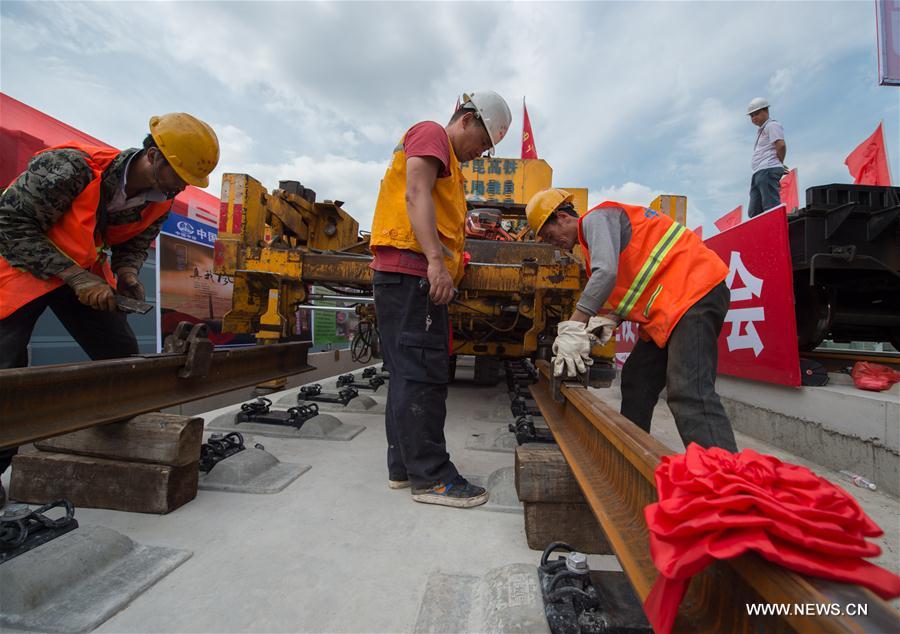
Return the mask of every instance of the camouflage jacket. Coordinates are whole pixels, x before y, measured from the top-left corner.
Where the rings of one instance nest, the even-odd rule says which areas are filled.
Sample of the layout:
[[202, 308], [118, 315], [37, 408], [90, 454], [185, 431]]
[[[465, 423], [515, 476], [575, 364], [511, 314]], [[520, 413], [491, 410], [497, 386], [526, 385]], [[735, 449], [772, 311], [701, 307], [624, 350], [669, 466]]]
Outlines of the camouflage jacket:
[[[0, 196], [0, 255], [13, 266], [30, 272], [40, 279], [48, 279], [73, 265], [73, 261], [62, 254], [44, 235], [70, 208], [72, 203], [93, 179], [93, 173], [79, 150], [63, 149], [43, 152], [31, 159], [26, 170]], [[139, 270], [147, 257], [149, 247], [161, 229], [167, 214], [160, 218], [140, 234], [123, 243], [111, 247], [111, 267], [115, 271], [122, 267], [132, 267]], [[139, 149], [129, 149], [120, 153], [102, 174], [100, 202], [98, 208], [103, 209], [113, 198], [122, 181], [128, 160]], [[136, 222], [145, 205], [108, 214], [107, 225], [116, 225]]]

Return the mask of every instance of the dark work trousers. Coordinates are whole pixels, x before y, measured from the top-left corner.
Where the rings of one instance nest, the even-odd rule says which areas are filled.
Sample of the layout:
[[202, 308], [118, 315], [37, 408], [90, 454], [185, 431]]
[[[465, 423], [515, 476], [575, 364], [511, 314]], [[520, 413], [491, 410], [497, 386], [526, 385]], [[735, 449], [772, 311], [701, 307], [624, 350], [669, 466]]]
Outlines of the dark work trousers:
[[692, 441], [704, 447], [716, 446], [732, 452], [737, 451], [733, 430], [715, 389], [717, 366], [717, 342], [730, 301], [730, 291], [723, 281], [712, 289], [683, 315], [673, 330], [665, 347], [660, 349], [653, 341], [638, 340], [622, 370], [621, 380], [622, 398], [621, 413], [645, 431], [650, 432], [653, 409], [663, 388], [667, 388], [667, 401], [685, 446]]
[[753, 174], [751, 180], [750, 197], [747, 217], [752, 218], [780, 204], [780, 180], [784, 174], [783, 167], [761, 169]]
[[[124, 313], [117, 311], [113, 312], [99, 311], [80, 303], [71, 287], [64, 285], [28, 303], [0, 321], [0, 370], [28, 366], [27, 346], [38, 318], [48, 306], [67, 330], [92, 360], [119, 358], [139, 353], [137, 341]], [[8, 468], [16, 449], [0, 450], [0, 475]]]
[[413, 488], [424, 488], [436, 483], [452, 480], [458, 473], [447, 452], [444, 431], [449, 378], [449, 339], [447, 306], [433, 306], [428, 298], [428, 288], [424, 279], [413, 275], [376, 271], [374, 275], [374, 294], [376, 314], [384, 362], [390, 374], [385, 420], [388, 447], [387, 456], [389, 480], [409, 480]]

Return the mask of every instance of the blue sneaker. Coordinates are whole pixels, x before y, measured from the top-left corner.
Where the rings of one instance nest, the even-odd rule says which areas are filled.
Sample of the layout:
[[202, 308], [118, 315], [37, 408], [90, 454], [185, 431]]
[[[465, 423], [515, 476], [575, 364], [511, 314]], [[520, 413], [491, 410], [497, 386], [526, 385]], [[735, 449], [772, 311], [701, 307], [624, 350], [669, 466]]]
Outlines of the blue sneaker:
[[458, 476], [449, 482], [445, 483], [437, 483], [429, 487], [412, 489], [412, 499], [418, 502], [461, 508], [467, 508], [476, 506], [486, 503], [489, 497], [488, 493], [484, 488], [470, 484], [463, 476]]

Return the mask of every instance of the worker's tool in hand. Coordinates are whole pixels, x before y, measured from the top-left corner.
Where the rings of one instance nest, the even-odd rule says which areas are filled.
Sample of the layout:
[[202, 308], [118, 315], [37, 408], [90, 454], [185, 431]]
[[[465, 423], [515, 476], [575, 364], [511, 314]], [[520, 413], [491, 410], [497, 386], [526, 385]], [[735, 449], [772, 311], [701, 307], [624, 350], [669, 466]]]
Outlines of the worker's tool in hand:
[[554, 353], [553, 364], [553, 370], [554, 376], [574, 376], [585, 373], [588, 366], [592, 365], [593, 361], [590, 356], [591, 343], [589, 334], [585, 323], [574, 321], [563, 321], [558, 324], [558, 333], [552, 348]]
[[117, 291], [119, 295], [132, 298], [143, 302], [146, 298], [145, 289], [139, 279], [137, 270], [129, 267], [119, 268], [116, 274], [117, 278]]
[[58, 275], [66, 284], [72, 288], [81, 303], [97, 310], [116, 311], [116, 303], [113, 290], [104, 279], [75, 264]]
[[573, 378], [555, 374], [551, 376], [549, 381], [551, 394], [556, 402], [564, 402], [565, 398], [562, 396], [561, 389], [563, 382], [570, 386], [578, 386], [587, 389], [590, 384], [590, 373], [588, 369], [583, 373], [578, 375]]
[[118, 294], [114, 296], [118, 310], [127, 313], [147, 314], [153, 308], [153, 304], [152, 304]]
[[611, 313], [607, 315], [599, 315], [591, 317], [587, 325], [587, 330], [589, 334], [595, 337], [600, 345], [606, 345], [610, 340], [615, 330], [619, 326], [621, 319], [616, 315]]

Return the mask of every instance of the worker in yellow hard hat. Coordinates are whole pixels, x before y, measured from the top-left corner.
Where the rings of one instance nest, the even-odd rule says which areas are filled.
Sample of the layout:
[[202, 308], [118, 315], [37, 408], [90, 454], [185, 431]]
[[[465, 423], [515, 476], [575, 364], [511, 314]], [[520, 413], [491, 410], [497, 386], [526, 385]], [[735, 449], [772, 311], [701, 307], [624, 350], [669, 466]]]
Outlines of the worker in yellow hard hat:
[[584, 257], [588, 281], [571, 316], [559, 323], [554, 344], [554, 376], [582, 374], [592, 362], [590, 352], [592, 335], [605, 345], [623, 319], [637, 324], [640, 338], [621, 371], [622, 414], [649, 433], [653, 410], [662, 389], [667, 388], [667, 400], [685, 446], [694, 441], [704, 447], [717, 446], [733, 452], [737, 450], [731, 424], [715, 391], [718, 336], [729, 307], [730, 293], [725, 281], [729, 267], [692, 232], [665, 215], [642, 206], [606, 201], [579, 217], [572, 204], [574, 198], [564, 189], [549, 189], [536, 193], [526, 205], [526, 217], [537, 239], [568, 251], [578, 246]]
[[[92, 360], [124, 357], [138, 352], [137, 342], [123, 312], [118, 311], [116, 295], [143, 301], [146, 295], [138, 274], [173, 203], [172, 199], [188, 185], [206, 187], [219, 158], [219, 143], [211, 126], [184, 112], [151, 117], [143, 147], [120, 151], [73, 141], [36, 153], [26, 168], [0, 196], [0, 369], [27, 366], [27, 346], [37, 319], [49, 307]], [[10, 461], [0, 454], [0, 474]]]

